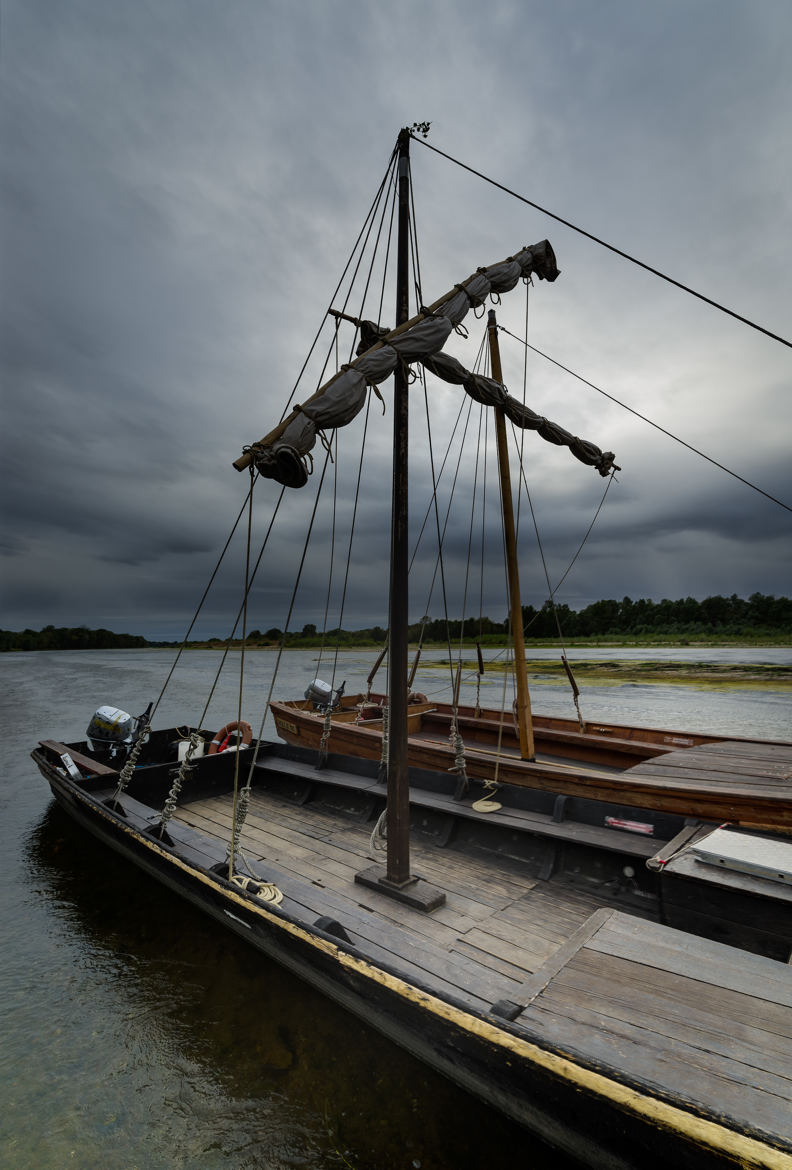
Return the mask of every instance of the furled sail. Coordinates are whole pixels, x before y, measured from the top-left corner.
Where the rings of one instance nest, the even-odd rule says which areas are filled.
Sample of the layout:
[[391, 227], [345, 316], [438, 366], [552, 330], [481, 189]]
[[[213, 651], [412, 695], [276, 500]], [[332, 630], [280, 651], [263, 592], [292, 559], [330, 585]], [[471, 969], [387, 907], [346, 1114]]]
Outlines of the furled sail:
[[307, 457], [315, 444], [317, 433], [349, 424], [363, 407], [369, 386], [376, 386], [392, 373], [398, 362], [420, 361], [444, 380], [462, 385], [477, 401], [500, 405], [517, 425], [534, 429], [551, 442], [568, 445], [576, 456], [606, 474], [613, 463], [613, 455], [579, 439], [523, 407], [498, 382], [469, 373], [455, 359], [439, 354], [454, 329], [461, 323], [471, 308], [481, 306], [489, 295], [509, 292], [520, 279], [535, 275], [552, 283], [559, 274], [552, 246], [545, 240], [476, 273], [402, 326], [378, 337], [376, 327], [371, 328], [367, 340], [375, 338], [365, 351], [320, 388], [306, 403], [296, 406], [286, 420], [261, 441], [250, 446], [234, 464], [240, 471], [253, 462], [261, 475], [292, 487], [300, 487], [308, 480]]
[[476, 401], [484, 405], [502, 408], [507, 418], [520, 428], [534, 430], [545, 440], [556, 445], [564, 445], [582, 462], [597, 469], [601, 476], [606, 476], [616, 467], [613, 452], [604, 452], [593, 443], [573, 435], [557, 424], [536, 413], [508, 393], [502, 384], [488, 377], [470, 372], [450, 355], [439, 353], [422, 361], [423, 366], [436, 376], [450, 383], [461, 384], [467, 393]]

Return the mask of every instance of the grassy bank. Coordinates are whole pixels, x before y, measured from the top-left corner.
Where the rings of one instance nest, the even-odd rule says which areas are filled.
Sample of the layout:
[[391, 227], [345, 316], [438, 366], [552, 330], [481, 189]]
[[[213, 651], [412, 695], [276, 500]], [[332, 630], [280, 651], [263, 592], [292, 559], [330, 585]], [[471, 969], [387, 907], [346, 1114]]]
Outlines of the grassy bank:
[[[578, 682], [598, 685], [649, 684], [708, 686], [717, 688], [792, 689], [792, 666], [769, 664], [750, 664], [706, 663], [640, 660], [613, 660], [601, 661], [576, 659], [571, 667]], [[559, 660], [528, 660], [526, 664], [531, 685], [562, 682], [566, 677], [563, 665]], [[502, 659], [485, 663], [485, 673], [501, 674], [506, 669], [512, 669]], [[446, 659], [440, 662], [422, 663], [422, 669], [449, 670], [449, 663]], [[478, 668], [477, 659], [463, 660], [463, 671], [476, 672]]]

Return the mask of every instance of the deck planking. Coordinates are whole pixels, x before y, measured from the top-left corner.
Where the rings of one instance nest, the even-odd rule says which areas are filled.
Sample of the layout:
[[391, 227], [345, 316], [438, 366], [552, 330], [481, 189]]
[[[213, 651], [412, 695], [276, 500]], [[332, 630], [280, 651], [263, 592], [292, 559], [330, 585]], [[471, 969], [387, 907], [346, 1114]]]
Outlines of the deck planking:
[[[792, 973], [782, 964], [678, 931], [613, 909], [602, 896], [560, 883], [538, 881], [521, 873], [516, 863], [503, 872], [503, 859], [467, 854], [414, 841], [413, 870], [445, 888], [448, 902], [433, 915], [424, 915], [354, 882], [354, 874], [369, 863], [371, 825], [309, 805], [295, 806], [269, 793], [254, 793], [242, 836], [241, 851], [265, 880], [274, 880], [284, 893], [283, 909], [310, 923], [323, 914], [337, 919], [348, 932], [358, 954], [476, 1012], [488, 1012], [497, 1001], [515, 1004], [514, 1027], [536, 1040], [595, 1067], [617, 1069], [619, 1079], [718, 1118], [728, 1118], [781, 1144], [791, 1141], [789, 1103], [792, 1096]], [[177, 811], [179, 825], [225, 842], [232, 822], [229, 796], [194, 801]]]
[[[448, 896], [445, 905], [431, 915], [418, 914], [406, 906], [354, 882], [355, 874], [371, 862], [370, 840], [372, 825], [308, 806], [296, 806], [263, 792], [252, 794], [240, 850], [264, 879], [275, 881], [288, 900], [314, 917], [327, 914], [338, 919], [353, 937], [363, 941], [372, 958], [390, 958], [392, 964], [406, 961], [428, 981], [439, 979], [445, 987], [453, 986], [456, 997], [487, 1005], [509, 997], [604, 900], [593, 893], [559, 891], [520, 872], [518, 864], [504, 874], [502, 860], [472, 857], [419, 842], [412, 844], [413, 872], [442, 887]], [[231, 802], [228, 795], [186, 803], [176, 814], [180, 824], [224, 841], [230, 838]]]
[[680, 1097], [789, 1143], [792, 1138], [792, 1013], [792, 975], [779, 963], [647, 922], [613, 912], [596, 915], [569, 945], [562, 961], [554, 961], [525, 984], [530, 998], [519, 1021], [576, 1052], [619, 1066], [627, 1078], [667, 1092], [670, 1085]]

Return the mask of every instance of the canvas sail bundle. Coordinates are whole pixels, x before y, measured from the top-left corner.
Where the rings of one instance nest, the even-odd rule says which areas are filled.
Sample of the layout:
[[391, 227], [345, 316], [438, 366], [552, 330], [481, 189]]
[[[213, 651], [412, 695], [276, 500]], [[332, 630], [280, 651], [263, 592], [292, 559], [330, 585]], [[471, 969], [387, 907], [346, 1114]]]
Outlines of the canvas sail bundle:
[[309, 401], [294, 408], [287, 421], [259, 443], [252, 445], [235, 465], [241, 469], [252, 460], [261, 475], [292, 487], [302, 486], [307, 480], [306, 458], [315, 444], [318, 432], [346, 425], [354, 419], [364, 405], [368, 385], [376, 386], [392, 373], [398, 362], [426, 361], [441, 350], [454, 328], [461, 323], [471, 307], [478, 307], [492, 294], [498, 295], [510, 291], [522, 279], [534, 275], [553, 282], [558, 275], [555, 255], [547, 240], [522, 250], [514, 256], [478, 271], [404, 326], [386, 334], [315, 393]]
[[483, 405], [502, 408], [507, 418], [520, 428], [534, 430], [545, 440], [556, 445], [564, 445], [582, 462], [597, 469], [602, 476], [607, 476], [615, 466], [613, 452], [604, 452], [596, 445], [573, 435], [557, 424], [536, 413], [510, 395], [502, 384], [488, 377], [470, 372], [458, 361], [450, 355], [439, 353], [423, 361], [424, 367], [436, 376], [449, 383], [460, 384], [475, 401]]

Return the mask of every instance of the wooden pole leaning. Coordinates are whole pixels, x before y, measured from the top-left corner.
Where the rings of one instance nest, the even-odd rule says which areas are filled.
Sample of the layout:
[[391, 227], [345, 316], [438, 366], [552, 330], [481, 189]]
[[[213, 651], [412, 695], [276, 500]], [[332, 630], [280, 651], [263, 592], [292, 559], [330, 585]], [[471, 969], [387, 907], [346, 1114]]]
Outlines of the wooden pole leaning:
[[[515, 664], [517, 696], [517, 712], [521, 757], [527, 760], [535, 759], [534, 736], [526, 668], [514, 513], [509, 462], [505, 412], [502, 407], [495, 407], [496, 435], [506, 553], [510, 608], [510, 618]], [[488, 310], [488, 336], [493, 379], [502, 385], [503, 380], [497, 333], [496, 315], [494, 310]]]

